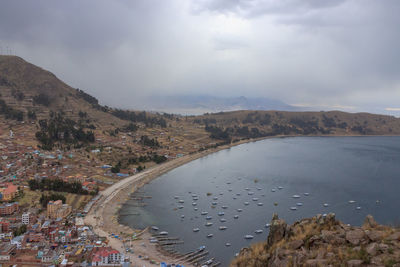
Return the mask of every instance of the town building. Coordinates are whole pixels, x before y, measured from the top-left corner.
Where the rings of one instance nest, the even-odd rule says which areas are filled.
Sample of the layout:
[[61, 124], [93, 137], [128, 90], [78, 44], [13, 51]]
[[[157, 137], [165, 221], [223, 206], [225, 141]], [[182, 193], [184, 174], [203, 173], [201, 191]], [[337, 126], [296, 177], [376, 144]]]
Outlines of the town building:
[[91, 266], [113, 266], [116, 264], [122, 264], [123, 262], [123, 257], [120, 252], [110, 247], [97, 247], [93, 249], [90, 262], [91, 262]]
[[0, 188], [0, 199], [3, 201], [10, 201], [17, 196], [18, 191], [18, 187], [11, 183], [6, 183], [5, 186], [6, 187]]
[[67, 204], [62, 204], [62, 201], [60, 200], [56, 200], [58, 201], [49, 201], [47, 205], [47, 217], [52, 218], [50, 219], [64, 218], [70, 214], [72, 210], [71, 206], [70, 206]]
[[14, 213], [19, 211], [19, 206], [18, 202], [15, 202], [11, 203], [7, 203], [0, 206], [0, 214], [1, 216], [10, 215]]
[[32, 215], [31, 214], [30, 212], [26, 212], [22, 214], [22, 216], [21, 220], [23, 224], [28, 225], [30, 224], [31, 220], [30, 220]]

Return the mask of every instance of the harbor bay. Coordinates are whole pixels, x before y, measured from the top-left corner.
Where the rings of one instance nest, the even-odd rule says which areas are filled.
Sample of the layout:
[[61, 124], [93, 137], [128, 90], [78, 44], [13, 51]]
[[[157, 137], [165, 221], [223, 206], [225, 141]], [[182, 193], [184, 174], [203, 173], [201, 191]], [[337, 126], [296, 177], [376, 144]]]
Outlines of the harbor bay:
[[244, 144], [214, 153], [181, 166], [157, 178], [134, 193], [129, 201], [121, 208], [119, 222], [133, 228], [142, 229], [148, 226], [156, 226], [159, 230], [168, 232], [168, 236], [177, 237], [185, 243], [174, 246], [177, 251], [185, 253], [204, 245], [210, 253], [207, 258], [214, 258], [226, 267], [238, 251], [254, 242], [266, 240], [268, 233], [268, 225], [274, 212], [290, 223], [305, 217], [332, 212], [342, 221], [354, 225], [361, 225], [366, 215], [372, 214], [379, 223], [395, 225], [400, 221], [400, 215], [394, 212], [400, 203], [400, 198], [397, 191], [400, 185], [398, 174], [400, 170], [400, 137], [295, 137], [293, 138], [275, 138]]

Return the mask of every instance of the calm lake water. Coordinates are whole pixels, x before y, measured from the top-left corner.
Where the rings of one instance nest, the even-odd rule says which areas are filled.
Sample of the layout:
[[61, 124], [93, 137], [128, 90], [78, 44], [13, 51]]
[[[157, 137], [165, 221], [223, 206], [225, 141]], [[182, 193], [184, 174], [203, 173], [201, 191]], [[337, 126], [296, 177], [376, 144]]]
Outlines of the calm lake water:
[[[120, 222], [135, 228], [143, 228], [149, 225], [156, 225], [162, 230], [169, 231], [169, 236], [180, 237], [185, 243], [176, 247], [180, 252], [187, 252], [205, 244], [211, 256], [222, 262], [222, 266], [228, 266], [237, 251], [254, 242], [265, 240], [268, 234], [265, 224], [270, 222], [273, 212], [290, 224], [302, 218], [330, 212], [336, 213], [336, 217], [346, 223], [360, 226], [367, 214], [372, 214], [379, 223], [388, 224], [400, 224], [400, 137], [297, 137], [270, 139], [241, 145], [206, 156], [175, 169], [154, 180], [140, 190], [139, 195], [150, 195], [153, 199], [145, 199], [146, 207], [133, 207], [135, 201], [131, 200], [121, 210]], [[200, 214], [205, 210], [213, 218], [207, 221], [204, 215]], [[254, 235], [253, 240], [245, 240], [244, 235]], [[263, 229], [263, 234], [255, 234], [256, 229]], [[199, 200], [193, 201], [192, 194], [197, 194]], [[228, 227], [225, 231], [218, 230], [221, 225]], [[196, 201], [198, 210], [196, 212], [192, 203]], [[205, 222], [213, 222], [212, 226], [206, 227]], [[193, 228], [200, 228], [199, 232], [193, 232]], [[205, 237], [210, 233], [214, 234], [212, 238]], [[141, 215], [125, 215], [129, 213], [138, 213]], [[226, 215], [217, 216], [222, 210]], [[225, 218], [227, 222], [220, 222], [220, 218]], [[227, 242], [231, 243], [230, 247], [224, 246]], [[292, 195], [300, 195], [296, 200]], [[295, 206], [300, 201], [303, 206]], [[239, 215], [239, 219], [234, 219], [234, 215]], [[212, 201], [217, 202], [213, 209]], [[185, 206], [180, 210], [177, 206]], [[290, 207], [298, 207], [291, 211]], [[249, 196], [249, 191], [255, 193]], [[356, 201], [351, 205], [350, 200]]]

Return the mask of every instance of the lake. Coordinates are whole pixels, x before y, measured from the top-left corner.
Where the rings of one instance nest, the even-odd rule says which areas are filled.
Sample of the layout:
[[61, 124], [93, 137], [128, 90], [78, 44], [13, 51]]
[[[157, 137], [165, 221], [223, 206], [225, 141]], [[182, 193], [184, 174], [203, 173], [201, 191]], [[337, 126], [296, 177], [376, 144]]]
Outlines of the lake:
[[[177, 168], [161, 176], [139, 190], [138, 195], [148, 195], [153, 197], [145, 200], [146, 207], [134, 207], [136, 201], [130, 200], [121, 208], [121, 213], [139, 213], [140, 215], [120, 216], [120, 222], [135, 228], [143, 228], [150, 225], [156, 225], [162, 230], [169, 232], [169, 236], [179, 236], [185, 243], [176, 247], [180, 252], [187, 252], [205, 244], [211, 256], [222, 262], [222, 266], [228, 266], [236, 252], [254, 242], [266, 240], [268, 233], [265, 224], [270, 222], [273, 213], [278, 213], [279, 217], [290, 223], [303, 218], [331, 212], [336, 213], [336, 217], [346, 223], [361, 226], [367, 214], [372, 214], [379, 223], [399, 225], [400, 219], [399, 207], [400, 203], [400, 137], [294, 137], [292, 138], [275, 138], [239, 145], [204, 157]], [[206, 215], [200, 215], [205, 210], [212, 219], [206, 220]], [[244, 235], [254, 235], [252, 240], [244, 239]], [[205, 222], [213, 222], [212, 226], [205, 226]], [[219, 230], [219, 226], [226, 226], [227, 230]], [[257, 229], [264, 231], [260, 234], [255, 233]], [[197, 195], [199, 200], [193, 200], [193, 195]], [[220, 218], [225, 218], [227, 222], [220, 222]], [[199, 228], [199, 232], [193, 232], [193, 228]], [[213, 238], [207, 238], [207, 234], [213, 234]], [[224, 216], [219, 216], [218, 212], [224, 212]], [[227, 242], [231, 243], [230, 247], [224, 246]]]

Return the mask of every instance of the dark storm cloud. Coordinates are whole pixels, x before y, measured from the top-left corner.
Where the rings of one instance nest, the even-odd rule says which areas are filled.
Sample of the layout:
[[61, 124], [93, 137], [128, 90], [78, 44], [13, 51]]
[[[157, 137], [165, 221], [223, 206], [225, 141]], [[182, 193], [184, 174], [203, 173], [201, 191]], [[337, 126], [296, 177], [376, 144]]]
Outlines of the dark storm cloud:
[[68, 1], [39, 0], [34, 1], [3, 0], [0, 9], [0, 47], [10, 46], [16, 54], [36, 64], [52, 71], [67, 83], [96, 95], [103, 103], [115, 106], [132, 107], [142, 95], [183, 93], [188, 94], [238, 95], [272, 97], [291, 103], [331, 107], [344, 107], [365, 110], [373, 105], [395, 109], [400, 101], [400, 55], [397, 51], [400, 46], [400, 15], [400, 1], [346, 0], [192, 0], [172, 0], [166, 1], [146, 0], [128, 1], [122, 0], [108, 1], [104, 0]]

